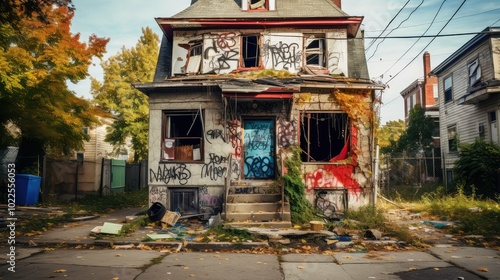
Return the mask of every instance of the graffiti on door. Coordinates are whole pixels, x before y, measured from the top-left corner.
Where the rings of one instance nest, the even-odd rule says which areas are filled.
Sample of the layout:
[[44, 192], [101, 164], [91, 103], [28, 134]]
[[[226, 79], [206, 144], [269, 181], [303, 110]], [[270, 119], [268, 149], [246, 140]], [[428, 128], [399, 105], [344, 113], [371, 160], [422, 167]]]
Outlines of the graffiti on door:
[[274, 121], [269, 119], [247, 119], [244, 123], [244, 170], [245, 178], [250, 179], [270, 179], [274, 178], [275, 172], [275, 163], [274, 152], [275, 148], [274, 127]]

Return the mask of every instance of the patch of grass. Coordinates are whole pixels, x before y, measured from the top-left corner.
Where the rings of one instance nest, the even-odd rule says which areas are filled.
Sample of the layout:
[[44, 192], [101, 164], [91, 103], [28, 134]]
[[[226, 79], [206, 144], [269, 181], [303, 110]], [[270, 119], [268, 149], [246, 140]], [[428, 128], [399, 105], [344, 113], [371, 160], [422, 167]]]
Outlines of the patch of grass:
[[466, 195], [462, 190], [462, 188], [458, 188], [457, 194], [445, 196], [440, 194], [430, 194], [422, 199], [420, 209], [424, 210], [430, 215], [435, 216], [442, 220], [455, 222], [456, 226], [452, 228], [452, 232], [468, 235], [483, 235], [487, 237], [497, 236], [500, 231], [500, 206], [498, 202], [490, 199], [481, 199], [476, 197], [474, 193], [470, 195]]
[[[348, 227], [362, 230], [367, 229], [384, 228], [386, 220], [384, 216], [384, 211], [380, 208], [376, 208], [372, 205], [368, 205], [360, 208], [358, 210], [354, 210], [346, 211], [345, 215], [347, 219], [345, 223], [349, 223]], [[357, 222], [353, 222], [353, 220]]]
[[227, 242], [240, 243], [244, 242], [248, 240], [255, 240], [255, 236], [246, 230], [231, 228], [227, 228], [222, 225], [218, 225], [220, 226], [213, 227], [206, 231], [203, 235], [202, 242], [208, 242], [212, 241], [221, 242]]
[[139, 228], [147, 226], [150, 222], [149, 217], [147, 216], [139, 216], [139, 217], [135, 219], [131, 222], [123, 226], [121, 231], [120, 234], [121, 236], [126, 235], [133, 232]]
[[[60, 215], [44, 217], [40, 216], [33, 216], [29, 218], [22, 219], [16, 229], [20, 234], [39, 234], [52, 228], [64, 223], [70, 218], [77, 216], [107, 213], [114, 210], [135, 207], [147, 207], [148, 199], [147, 187], [139, 191], [119, 193], [113, 194], [108, 196], [88, 195], [77, 201], [65, 202], [57, 204], [43, 205], [39, 205], [42, 207], [60, 207], [64, 214]], [[134, 227], [139, 227], [144, 221], [144, 219], [139, 219], [131, 224], [124, 227], [123, 233], [125, 234], [134, 230]]]
[[115, 210], [123, 209], [133, 207], [146, 207], [148, 203], [148, 189], [146, 188], [140, 189], [142, 190], [131, 192], [116, 193], [109, 195], [105, 196], [101, 196], [97, 194], [90, 194], [77, 201], [70, 202], [65, 208], [72, 208], [76, 210], [82, 210], [93, 213], [106, 213]]

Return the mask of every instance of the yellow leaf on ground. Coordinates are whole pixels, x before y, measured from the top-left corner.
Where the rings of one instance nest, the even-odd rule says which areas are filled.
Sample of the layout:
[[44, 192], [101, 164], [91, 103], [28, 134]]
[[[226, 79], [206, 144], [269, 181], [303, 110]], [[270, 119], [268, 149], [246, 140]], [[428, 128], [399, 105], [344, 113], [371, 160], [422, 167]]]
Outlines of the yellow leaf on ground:
[[478, 267], [477, 269], [478, 271], [487, 272], [489, 271], [488, 268], [482, 267]]
[[54, 271], [56, 273], [63, 273], [67, 271], [64, 269], [59, 269]]

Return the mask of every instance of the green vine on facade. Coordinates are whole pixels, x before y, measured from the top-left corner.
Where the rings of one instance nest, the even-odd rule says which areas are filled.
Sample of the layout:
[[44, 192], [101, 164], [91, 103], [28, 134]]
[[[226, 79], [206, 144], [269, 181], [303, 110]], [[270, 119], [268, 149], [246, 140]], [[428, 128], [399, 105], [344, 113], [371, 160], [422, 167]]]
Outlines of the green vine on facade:
[[301, 173], [301, 168], [302, 162], [300, 158], [300, 148], [296, 146], [290, 146], [288, 152], [288, 156], [284, 162], [287, 171], [283, 176], [285, 187], [285, 196], [290, 204], [291, 212], [291, 222], [294, 224], [301, 225], [309, 222], [315, 218], [313, 206], [311, 204], [306, 198], [305, 192], [306, 188], [302, 180]]

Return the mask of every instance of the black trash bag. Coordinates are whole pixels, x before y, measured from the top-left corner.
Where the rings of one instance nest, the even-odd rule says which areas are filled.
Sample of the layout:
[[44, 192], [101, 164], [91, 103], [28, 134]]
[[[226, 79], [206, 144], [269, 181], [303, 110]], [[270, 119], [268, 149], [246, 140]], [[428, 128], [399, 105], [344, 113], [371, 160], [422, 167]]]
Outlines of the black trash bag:
[[159, 202], [154, 202], [151, 206], [147, 211], [148, 216], [150, 220], [150, 221], [154, 222], [159, 221], [162, 219], [166, 212], [166, 209], [164, 205]]

